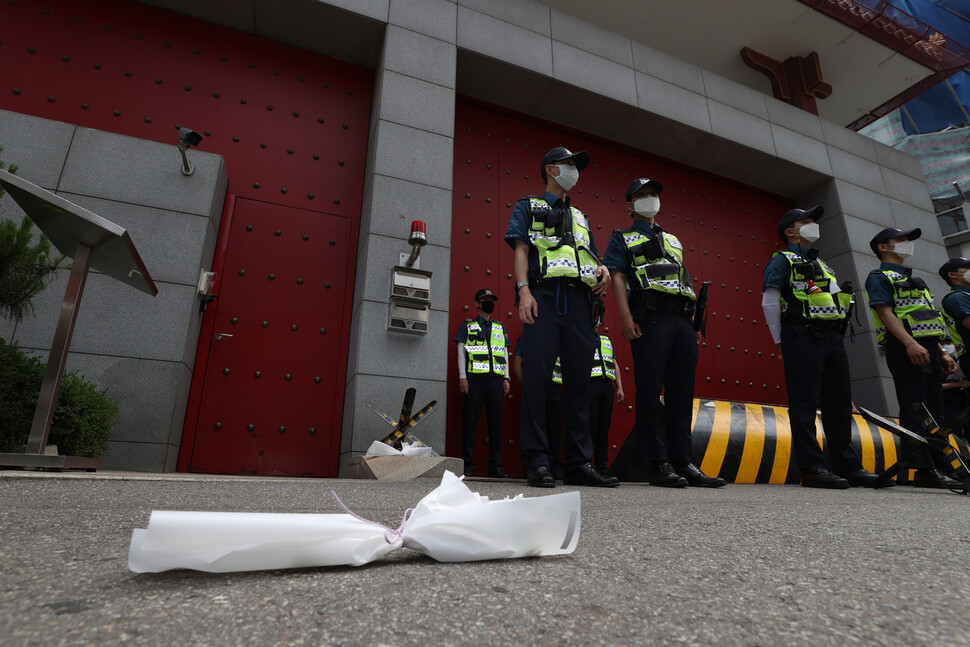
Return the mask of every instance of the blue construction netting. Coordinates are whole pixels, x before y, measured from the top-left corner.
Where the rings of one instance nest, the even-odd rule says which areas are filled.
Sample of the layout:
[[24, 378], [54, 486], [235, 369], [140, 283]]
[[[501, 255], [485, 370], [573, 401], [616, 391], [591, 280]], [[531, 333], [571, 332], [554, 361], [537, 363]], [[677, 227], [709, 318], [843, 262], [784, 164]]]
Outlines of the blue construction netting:
[[[907, 134], [936, 132], [952, 126], [964, 126], [969, 124], [970, 102], [970, 72], [964, 70], [948, 78], [949, 84], [942, 82], [905, 104], [902, 119], [902, 125]], [[963, 45], [970, 48], [970, 0], [889, 0], [890, 4], [906, 12]]]

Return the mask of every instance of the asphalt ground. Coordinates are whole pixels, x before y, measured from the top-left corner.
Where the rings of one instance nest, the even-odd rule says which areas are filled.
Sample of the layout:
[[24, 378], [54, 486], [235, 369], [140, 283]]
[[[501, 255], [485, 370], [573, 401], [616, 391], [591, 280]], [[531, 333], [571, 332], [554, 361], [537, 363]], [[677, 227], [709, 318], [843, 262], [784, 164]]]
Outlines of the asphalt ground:
[[[403, 512], [438, 484], [429, 478], [406, 483], [168, 475], [47, 473], [0, 471], [0, 645], [685, 645], [970, 645], [970, 498], [944, 491], [898, 487], [886, 490], [823, 491], [783, 485], [731, 485], [719, 490], [671, 490], [629, 483], [612, 490], [582, 488], [582, 528], [577, 551], [565, 556], [443, 565], [406, 548], [367, 566], [221, 574], [181, 571], [136, 575], [127, 569], [127, 554], [132, 528], [145, 527], [152, 509], [271, 512], [340, 512], [329, 493], [332, 488], [356, 513], [397, 528]], [[519, 493], [534, 496], [551, 492], [530, 489], [522, 482], [471, 481], [470, 488], [495, 499]]]

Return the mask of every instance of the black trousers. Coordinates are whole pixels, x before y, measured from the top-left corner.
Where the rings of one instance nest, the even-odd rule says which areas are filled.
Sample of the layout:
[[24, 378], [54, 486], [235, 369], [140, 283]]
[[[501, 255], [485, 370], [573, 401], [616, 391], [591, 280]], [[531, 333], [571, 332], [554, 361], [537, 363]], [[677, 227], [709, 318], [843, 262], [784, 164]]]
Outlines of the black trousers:
[[[946, 420], [951, 420], [957, 416], [970, 406], [970, 393], [967, 388], [943, 389], [944, 408]], [[953, 431], [957, 434], [966, 439], [968, 436], [967, 432], [970, 427], [970, 425], [966, 425]]]
[[589, 430], [589, 386], [595, 340], [591, 317], [591, 300], [589, 288], [569, 287], [563, 283], [551, 282], [551, 287], [534, 289], [539, 311], [534, 324], [525, 324], [523, 335], [523, 391], [520, 422], [520, 441], [523, 463], [527, 469], [542, 465], [550, 466], [553, 461], [547, 437], [546, 407], [555, 359], [559, 356], [563, 375], [564, 420], [562, 449], [564, 467], [567, 471], [591, 460], [592, 448]]
[[[695, 333], [689, 316], [681, 313], [650, 311], [645, 321], [638, 322], [642, 335], [639, 339], [631, 340], [636, 391], [636, 411], [634, 432], [644, 441], [645, 460], [654, 461], [692, 462], [691, 424], [695, 374], [698, 352]], [[659, 401], [662, 389], [664, 393], [664, 405]]]
[[592, 438], [594, 458], [594, 465], [600, 472], [605, 472], [608, 467], [609, 432], [615, 399], [614, 381], [605, 377], [592, 377], [590, 384], [590, 426]]
[[826, 466], [823, 452], [816, 439], [816, 409], [821, 408], [821, 419], [834, 472], [843, 472], [861, 468], [861, 458], [851, 444], [852, 407], [849, 366], [844, 346], [842, 327], [829, 325], [824, 328], [815, 328], [806, 324], [787, 324], [782, 326], [781, 342], [789, 404], [788, 408], [795, 458], [800, 471]]
[[[901, 426], [922, 436], [927, 435], [920, 416], [915, 409], [913, 403], [924, 403], [937, 422], [942, 424], [944, 420], [944, 410], [942, 384], [943, 378], [942, 366], [939, 356], [940, 352], [937, 339], [920, 339], [916, 340], [929, 352], [930, 364], [923, 366], [913, 364], [909, 359], [904, 346], [890, 335], [885, 347], [887, 365], [893, 377], [897, 400], [900, 407], [899, 418]], [[931, 459], [925, 454], [909, 465], [915, 469], [932, 467]], [[916, 447], [916, 443], [907, 439], [901, 439], [900, 458]]]
[[546, 425], [547, 439], [550, 456], [550, 467], [554, 475], [561, 475], [563, 457], [562, 456], [563, 426], [563, 387], [559, 384], [551, 382], [547, 396], [546, 405]]
[[462, 449], [465, 473], [472, 473], [476, 467], [473, 457], [474, 449], [474, 432], [483, 406], [485, 410], [488, 431], [489, 453], [488, 468], [490, 473], [501, 471], [502, 461], [501, 429], [504, 399], [503, 377], [494, 373], [484, 374], [469, 373], [467, 377], [469, 385], [469, 392], [463, 396], [462, 427]]

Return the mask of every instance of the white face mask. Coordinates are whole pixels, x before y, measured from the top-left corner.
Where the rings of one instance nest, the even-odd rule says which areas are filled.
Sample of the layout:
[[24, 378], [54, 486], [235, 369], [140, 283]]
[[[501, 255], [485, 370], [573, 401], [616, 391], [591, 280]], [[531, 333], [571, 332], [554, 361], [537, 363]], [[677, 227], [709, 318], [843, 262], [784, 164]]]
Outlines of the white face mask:
[[799, 228], [798, 233], [799, 236], [810, 243], [810, 244], [816, 242], [820, 236], [820, 229], [818, 224], [813, 222], [804, 225]]
[[566, 191], [569, 191], [578, 182], [579, 176], [579, 171], [575, 166], [569, 165], [559, 165], [560, 172], [559, 175], [554, 178], [559, 185]]
[[961, 276], [962, 280], [966, 281], [966, 282], [970, 283], [970, 269], [964, 271]]
[[907, 241], [896, 243], [893, 250], [895, 254], [904, 259], [911, 257], [914, 251], [914, 242], [908, 239]]
[[647, 218], [652, 218], [660, 211], [660, 199], [656, 196], [647, 196], [636, 200], [633, 204], [635, 213]]

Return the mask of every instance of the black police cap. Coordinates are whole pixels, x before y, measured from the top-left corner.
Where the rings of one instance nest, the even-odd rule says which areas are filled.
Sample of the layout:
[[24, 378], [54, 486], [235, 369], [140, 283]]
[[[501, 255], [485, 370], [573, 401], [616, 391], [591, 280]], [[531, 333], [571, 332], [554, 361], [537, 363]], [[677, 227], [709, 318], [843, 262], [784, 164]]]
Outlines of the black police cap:
[[658, 181], [645, 178], [638, 178], [631, 182], [626, 191], [625, 198], [628, 203], [632, 200], [632, 196], [644, 186], [648, 186], [655, 190], [659, 195], [663, 189], [663, 185]]
[[777, 234], [782, 241], [787, 243], [787, 237], [784, 232], [793, 225], [791, 224], [810, 217], [813, 221], [817, 221], [822, 217], [824, 210], [822, 206], [818, 205], [807, 210], [797, 209], [793, 209], [785, 213], [779, 221], [776, 228]]
[[878, 255], [878, 245], [887, 243], [890, 240], [897, 238], [905, 238], [908, 240], [914, 240], [920, 238], [921, 234], [921, 229], [917, 228], [904, 230], [894, 227], [890, 227], [884, 229], [874, 236], [870, 242], [870, 247], [874, 254]]
[[547, 177], [545, 167], [550, 164], [554, 164], [560, 161], [570, 159], [574, 160], [577, 170], [581, 171], [589, 165], [590, 159], [589, 155], [586, 151], [581, 151], [574, 153], [564, 147], [554, 147], [545, 154], [542, 160], [540, 170], [541, 177], [545, 181]]
[[948, 284], [950, 284], [948, 273], [963, 268], [970, 268], [970, 259], [963, 257], [956, 257], [950, 259], [939, 268], [938, 272], [942, 279]]
[[488, 299], [488, 300], [497, 301], [497, 297], [490, 289], [486, 288], [482, 288], [476, 292], [475, 299], [476, 302], [481, 302]]

